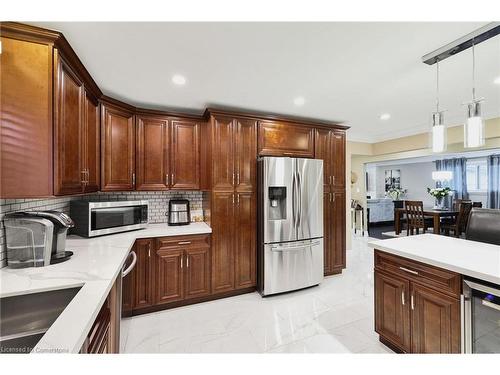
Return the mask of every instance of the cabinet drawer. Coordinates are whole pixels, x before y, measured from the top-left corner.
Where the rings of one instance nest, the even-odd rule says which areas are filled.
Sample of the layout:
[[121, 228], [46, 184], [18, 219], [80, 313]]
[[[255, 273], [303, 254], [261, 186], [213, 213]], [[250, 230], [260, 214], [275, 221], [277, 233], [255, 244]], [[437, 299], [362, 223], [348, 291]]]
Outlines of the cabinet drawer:
[[375, 260], [374, 258], [375, 269], [384, 271], [399, 275], [413, 281], [447, 294], [459, 298], [461, 291], [461, 275], [451, 271], [421, 263], [416, 261], [390, 254], [375, 249]]
[[206, 234], [202, 235], [192, 235], [169, 237], [157, 238], [157, 248], [167, 248], [190, 247], [188, 248], [210, 247], [210, 235]]

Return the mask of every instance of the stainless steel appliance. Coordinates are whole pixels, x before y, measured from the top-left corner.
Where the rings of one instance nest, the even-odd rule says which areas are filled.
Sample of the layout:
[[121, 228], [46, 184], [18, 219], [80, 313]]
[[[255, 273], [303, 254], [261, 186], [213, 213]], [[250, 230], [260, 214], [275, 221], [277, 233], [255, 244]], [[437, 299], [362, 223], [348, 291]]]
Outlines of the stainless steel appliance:
[[190, 213], [190, 205], [188, 200], [182, 199], [177, 200], [170, 200], [169, 203], [168, 221], [168, 225], [187, 225], [191, 222]]
[[134, 230], [141, 229], [147, 227], [148, 221], [148, 201], [144, 200], [136, 201], [90, 202], [92, 201], [72, 201], [70, 204], [70, 215], [75, 222], [75, 226], [70, 233], [86, 237], [91, 237]]
[[463, 287], [462, 316], [462, 353], [500, 353], [500, 286], [481, 281], [471, 280], [463, 280]]
[[263, 157], [258, 160], [259, 188], [259, 198], [258, 209], [259, 213], [258, 290], [264, 296], [299, 289], [319, 284], [323, 279], [323, 258], [324, 254], [323, 239], [323, 161], [311, 159], [282, 157]]
[[66, 250], [66, 238], [68, 229], [73, 227], [74, 223], [69, 216], [61, 212], [55, 211], [34, 211], [30, 212], [19, 212], [8, 214], [4, 219], [4, 223], [6, 231], [7, 262], [8, 266], [13, 268], [36, 267], [44, 266], [61, 262], [68, 259], [74, 253]]

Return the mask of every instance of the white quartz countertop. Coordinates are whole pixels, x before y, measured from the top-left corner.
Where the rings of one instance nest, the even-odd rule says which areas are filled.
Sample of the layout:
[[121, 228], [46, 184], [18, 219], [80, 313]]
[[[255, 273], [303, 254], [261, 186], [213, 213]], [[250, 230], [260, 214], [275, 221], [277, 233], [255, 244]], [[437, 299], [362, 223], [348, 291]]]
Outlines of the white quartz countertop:
[[369, 241], [368, 246], [389, 253], [428, 264], [482, 280], [491, 282], [496, 284], [500, 284], [500, 246], [496, 245], [444, 236], [431, 234], [422, 234], [413, 236], [396, 238], [384, 240]]
[[78, 353], [98, 313], [122, 268], [130, 250], [136, 239], [158, 237], [211, 233], [211, 229], [206, 223], [193, 223], [182, 226], [169, 226], [165, 224], [151, 224], [145, 229], [88, 239], [76, 236], [67, 236], [66, 249], [75, 253], [68, 261], [45, 267], [17, 269], [11, 269], [7, 267], [0, 269], [0, 298], [74, 287], [81, 287], [81, 289], [38, 343], [33, 352], [63, 352]]

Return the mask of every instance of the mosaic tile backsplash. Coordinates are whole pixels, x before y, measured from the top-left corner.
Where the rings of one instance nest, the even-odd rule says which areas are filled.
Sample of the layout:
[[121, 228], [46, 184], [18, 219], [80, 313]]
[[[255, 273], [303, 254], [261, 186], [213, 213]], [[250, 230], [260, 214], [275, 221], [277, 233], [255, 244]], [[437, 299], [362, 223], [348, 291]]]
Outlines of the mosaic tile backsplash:
[[6, 266], [5, 236], [5, 232], [3, 222], [3, 218], [6, 213], [17, 211], [50, 210], [58, 210], [69, 214], [69, 208], [71, 200], [87, 200], [108, 201], [131, 200], [148, 200], [149, 204], [149, 210], [148, 215], [150, 223], [162, 223], [167, 222], [168, 203], [170, 199], [187, 199], [190, 201], [191, 217], [192, 221], [203, 221], [203, 214], [202, 205], [204, 193], [199, 191], [186, 191], [142, 192], [134, 191], [132, 192], [116, 192], [110, 193], [102, 192], [81, 196], [43, 199], [0, 199], [0, 268]]

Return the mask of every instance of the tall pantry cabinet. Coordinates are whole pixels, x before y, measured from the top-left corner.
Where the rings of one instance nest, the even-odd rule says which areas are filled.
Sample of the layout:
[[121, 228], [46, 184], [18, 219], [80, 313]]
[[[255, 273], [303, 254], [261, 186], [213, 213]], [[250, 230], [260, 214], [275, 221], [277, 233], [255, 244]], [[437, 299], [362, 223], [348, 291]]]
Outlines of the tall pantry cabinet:
[[257, 147], [257, 119], [243, 117], [239, 118], [223, 113], [211, 112], [202, 131], [202, 137], [204, 141], [202, 145], [202, 189], [210, 191], [210, 213], [212, 232], [212, 293], [226, 293], [248, 288], [253, 288], [256, 284], [256, 240], [257, 236], [256, 207], [257, 182], [256, 169]]

